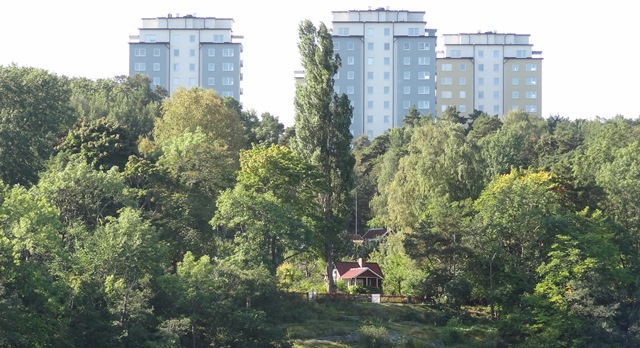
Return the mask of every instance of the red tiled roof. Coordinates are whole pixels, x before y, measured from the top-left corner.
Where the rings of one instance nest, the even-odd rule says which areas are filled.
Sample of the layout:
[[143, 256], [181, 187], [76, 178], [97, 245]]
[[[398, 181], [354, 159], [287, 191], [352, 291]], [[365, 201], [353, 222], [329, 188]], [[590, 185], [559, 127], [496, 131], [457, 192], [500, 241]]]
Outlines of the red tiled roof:
[[[335, 268], [338, 272], [338, 274], [342, 277], [348, 272], [352, 269], [359, 269], [360, 265], [356, 262], [339, 262], [335, 264]], [[369, 269], [373, 272], [377, 274], [381, 277], [384, 277], [382, 272], [378, 264], [374, 262], [365, 262], [362, 266]]]
[[366, 268], [353, 268], [351, 269], [341, 276], [344, 279], [349, 279], [365, 277], [371, 278], [373, 277], [378, 278], [382, 278], [381, 275], [377, 274], [373, 272], [368, 268], [364, 267]]

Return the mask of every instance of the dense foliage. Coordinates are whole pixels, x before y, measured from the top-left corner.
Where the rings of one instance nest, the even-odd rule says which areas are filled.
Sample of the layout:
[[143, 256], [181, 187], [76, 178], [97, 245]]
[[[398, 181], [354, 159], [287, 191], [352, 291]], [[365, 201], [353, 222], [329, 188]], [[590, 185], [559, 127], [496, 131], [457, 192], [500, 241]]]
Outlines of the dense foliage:
[[[640, 120], [621, 117], [570, 120], [560, 116], [542, 117], [515, 110], [500, 118], [479, 112], [464, 116], [451, 107], [440, 118], [420, 114], [412, 107], [404, 125], [373, 139], [352, 139], [348, 129], [352, 112], [347, 96], [334, 94], [332, 76], [340, 65], [326, 28], [306, 22], [300, 23], [300, 49], [307, 76], [296, 92], [296, 125], [286, 130], [274, 115], [243, 110], [238, 102], [201, 88], [181, 89], [171, 96], [149, 87], [149, 80], [139, 76], [99, 80], [67, 79], [36, 68], [0, 67], [0, 347], [283, 347], [292, 345], [280, 324], [296, 313], [284, 303], [286, 291], [323, 291], [334, 261], [361, 258], [379, 262], [386, 277], [383, 292], [427, 298], [440, 308], [457, 309], [465, 305], [485, 306], [497, 330], [497, 341], [512, 346], [640, 346]], [[385, 239], [357, 246], [344, 236], [383, 226], [390, 232]], [[391, 336], [376, 326], [362, 328], [360, 335], [372, 342]]]

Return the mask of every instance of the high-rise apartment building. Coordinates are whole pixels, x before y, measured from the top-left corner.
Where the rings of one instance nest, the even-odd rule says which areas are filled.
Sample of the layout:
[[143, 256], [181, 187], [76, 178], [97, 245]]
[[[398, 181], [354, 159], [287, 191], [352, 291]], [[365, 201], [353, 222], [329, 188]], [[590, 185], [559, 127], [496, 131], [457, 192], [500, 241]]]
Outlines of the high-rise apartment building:
[[242, 62], [240, 55], [242, 51], [242, 44], [233, 40], [243, 38], [239, 36], [234, 36], [232, 31], [233, 19], [226, 18], [198, 17], [193, 15], [175, 16], [170, 14], [166, 17], [143, 18], [142, 28], [139, 29], [139, 34], [130, 36], [129, 74], [146, 74], [151, 78], [152, 84], [162, 86], [172, 93], [180, 86], [187, 88], [196, 86], [216, 90], [219, 95], [232, 97], [239, 102], [242, 91], [240, 86]]
[[444, 112], [448, 106], [454, 106], [463, 115], [471, 114], [476, 110], [482, 111], [488, 114], [501, 116], [512, 110], [523, 110], [532, 114], [541, 115], [542, 52], [532, 50], [528, 34], [507, 34], [492, 32], [479, 33], [443, 34], [441, 43], [443, 50], [438, 52], [437, 65], [437, 92], [438, 114]]
[[351, 128], [354, 138], [366, 133], [371, 139], [391, 128], [403, 125], [403, 120], [413, 104], [422, 115], [435, 114], [436, 108], [435, 84], [436, 62], [436, 29], [427, 29], [423, 12], [378, 8], [367, 10], [333, 11], [332, 32], [335, 53], [341, 57], [342, 65], [335, 77], [335, 89], [338, 94], [346, 93], [354, 108]]

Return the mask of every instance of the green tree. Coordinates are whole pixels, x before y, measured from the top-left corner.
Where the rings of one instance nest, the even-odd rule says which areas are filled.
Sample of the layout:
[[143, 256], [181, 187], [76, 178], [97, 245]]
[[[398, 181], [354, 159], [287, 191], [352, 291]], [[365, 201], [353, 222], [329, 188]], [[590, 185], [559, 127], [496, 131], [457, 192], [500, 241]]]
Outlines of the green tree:
[[[331, 275], [333, 270], [334, 246], [338, 235], [344, 231], [351, 208], [349, 200], [353, 182], [353, 173], [354, 159], [350, 151], [352, 136], [349, 130], [352, 116], [352, 108], [346, 95], [338, 96], [334, 91], [334, 76], [341, 64], [339, 56], [334, 55], [331, 34], [322, 22], [318, 29], [308, 19], [299, 24], [299, 41], [298, 46], [301, 56], [302, 65], [305, 70], [305, 82], [296, 86], [295, 107], [295, 137], [292, 146], [295, 151], [317, 166], [324, 183], [323, 191], [319, 192], [318, 198], [322, 208], [323, 222], [316, 239], [327, 264], [327, 274]], [[329, 275], [327, 288], [330, 293], [334, 291], [333, 278]]]
[[103, 118], [93, 120], [81, 119], [77, 124], [75, 128], [69, 131], [67, 135], [56, 148], [59, 151], [63, 151], [73, 154], [81, 154], [95, 169], [104, 170], [108, 170], [115, 165], [121, 171], [127, 162], [130, 155], [136, 154], [137, 150], [135, 145], [135, 141], [126, 127], [122, 126], [115, 121]]
[[37, 68], [23, 68], [14, 65], [6, 67], [0, 66], [0, 126], [0, 179], [7, 184], [14, 184], [31, 185], [37, 182], [38, 174], [44, 167], [45, 162], [53, 152], [55, 141], [61, 133], [65, 133], [74, 121], [73, 110], [69, 105], [70, 91], [67, 79]]

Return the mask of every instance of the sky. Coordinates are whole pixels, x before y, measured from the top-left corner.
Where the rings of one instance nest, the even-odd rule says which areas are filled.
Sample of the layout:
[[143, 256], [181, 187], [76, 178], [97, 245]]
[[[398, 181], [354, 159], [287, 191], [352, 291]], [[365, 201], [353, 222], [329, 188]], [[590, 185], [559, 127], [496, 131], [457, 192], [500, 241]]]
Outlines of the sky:
[[386, 2], [353, 0], [288, 1], [201, 0], [2, 0], [2, 15], [0, 19], [0, 66], [16, 65], [41, 68], [58, 75], [99, 79], [128, 74], [129, 35], [137, 35], [144, 18], [191, 14], [202, 17], [234, 18], [234, 35], [243, 36], [243, 94], [240, 99], [244, 110], [254, 110], [259, 115], [268, 111], [288, 127], [294, 124], [294, 70], [300, 70], [297, 29], [301, 21], [308, 19], [318, 26], [321, 22], [331, 28], [332, 11], [361, 10], [383, 7], [393, 10], [425, 11], [426, 26], [437, 30], [437, 35], [489, 31], [504, 33], [530, 34], [530, 41], [535, 51], [542, 51], [542, 117], [558, 115], [572, 119], [610, 118], [619, 114], [631, 119], [640, 116], [639, 90], [640, 74], [640, 37], [636, 26], [637, 12], [635, 2], [626, 0], [592, 1], [451, 0], [443, 1], [390, 0]]

